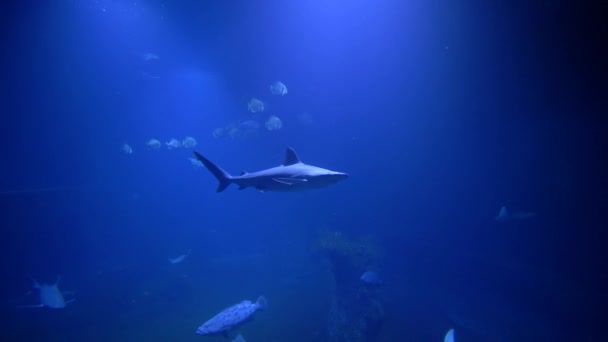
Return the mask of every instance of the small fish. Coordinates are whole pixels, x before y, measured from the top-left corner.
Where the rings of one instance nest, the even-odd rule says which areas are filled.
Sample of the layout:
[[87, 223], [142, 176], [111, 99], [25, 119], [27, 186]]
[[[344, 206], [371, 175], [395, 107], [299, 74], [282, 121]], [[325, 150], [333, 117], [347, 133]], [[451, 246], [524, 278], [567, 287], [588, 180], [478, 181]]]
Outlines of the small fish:
[[188, 250], [186, 254], [183, 254], [174, 258], [168, 258], [168, 261], [172, 264], [176, 264], [182, 262], [185, 258], [189, 256], [191, 252], [191, 250]]
[[161, 144], [159, 140], [155, 139], [150, 139], [147, 143], [146, 141], [146, 146], [150, 149], [159, 149], [161, 146]]
[[121, 149], [123, 153], [129, 155], [133, 153], [133, 150], [131, 146], [125, 143]]
[[166, 142], [166, 144], [169, 150], [176, 149], [180, 148], [181, 147], [181, 143], [176, 139], [172, 138], [169, 142]]
[[265, 125], [266, 128], [271, 131], [273, 130], [277, 130], [281, 129], [282, 125], [282, 122], [278, 117], [274, 116], [270, 116], [266, 122]]
[[360, 280], [365, 283], [370, 285], [377, 286], [383, 285], [384, 282], [381, 279], [375, 272], [367, 271], [360, 277]]
[[31, 308], [46, 307], [56, 309], [64, 308], [67, 304], [72, 302], [76, 299], [72, 299], [68, 301], [65, 301], [64, 297], [58, 287], [60, 277], [58, 277], [55, 284], [40, 284], [35, 280], [32, 279], [34, 288], [39, 290], [39, 294], [40, 304], [34, 305], [17, 306], [17, 308]]
[[202, 325], [197, 329], [196, 333], [200, 335], [222, 335], [227, 337], [229, 332], [235, 329], [245, 323], [253, 319], [253, 315], [259, 310], [264, 310], [267, 306], [267, 300], [264, 296], [260, 296], [254, 304], [250, 300], [245, 300], [240, 303], [225, 309]]
[[200, 168], [204, 166], [204, 164], [200, 161], [194, 158], [188, 158], [190, 161], [193, 167], [198, 168]]
[[263, 112], [264, 110], [264, 103], [261, 101], [255, 98], [252, 98], [248, 103], [248, 110], [253, 113], [259, 112]]
[[270, 90], [273, 95], [283, 96], [287, 94], [288, 91], [286, 85], [279, 81], [277, 81], [270, 85]]
[[182, 146], [185, 148], [189, 148], [193, 147], [197, 145], [197, 141], [193, 138], [189, 136], [182, 141]]
[[145, 52], [140, 54], [141, 59], [145, 62], [151, 62], [149, 61], [159, 60], [160, 58], [157, 54], [150, 52]]
[[532, 218], [536, 216], [536, 214], [534, 213], [523, 212], [519, 212], [512, 214], [510, 214], [505, 206], [502, 206], [500, 210], [498, 215], [494, 219], [499, 222], [514, 221], [524, 220]]

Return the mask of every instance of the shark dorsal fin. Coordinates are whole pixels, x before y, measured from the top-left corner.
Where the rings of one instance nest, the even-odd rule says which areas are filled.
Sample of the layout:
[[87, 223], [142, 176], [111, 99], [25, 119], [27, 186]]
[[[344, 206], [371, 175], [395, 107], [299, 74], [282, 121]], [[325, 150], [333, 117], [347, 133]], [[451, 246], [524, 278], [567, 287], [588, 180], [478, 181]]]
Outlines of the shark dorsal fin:
[[286, 153], [285, 161], [283, 165], [286, 166], [301, 163], [301, 162], [294, 150], [292, 148], [288, 147]]

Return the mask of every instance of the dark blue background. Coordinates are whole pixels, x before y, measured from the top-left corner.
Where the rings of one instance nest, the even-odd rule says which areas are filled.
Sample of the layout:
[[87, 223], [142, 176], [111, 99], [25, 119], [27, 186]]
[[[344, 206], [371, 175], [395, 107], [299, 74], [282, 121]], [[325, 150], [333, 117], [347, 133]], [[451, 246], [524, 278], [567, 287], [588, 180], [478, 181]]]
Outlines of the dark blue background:
[[[115, 1], [25, 1], [6, 6], [2, 15], [0, 162], [0, 191], [27, 190], [0, 194], [2, 238], [2, 334], [13, 340], [39, 339], [68, 340], [198, 339], [193, 332], [207, 317], [227, 305], [265, 293], [272, 307], [243, 332], [249, 341], [294, 340], [308, 341], [323, 328], [332, 283], [322, 257], [312, 250], [321, 229], [333, 229], [354, 237], [371, 236], [382, 248], [386, 321], [379, 340], [438, 340], [453, 326], [464, 341], [599, 340], [605, 323], [605, 228], [607, 170], [604, 165], [607, 105], [606, 7], [567, 2], [481, 1], [194, 1], [130, 3]], [[350, 173], [350, 180], [314, 192], [282, 194], [229, 190], [216, 195], [213, 176], [188, 164], [189, 151], [147, 151], [143, 142], [154, 136], [163, 141], [188, 135], [198, 138], [197, 150], [230, 172], [253, 171], [280, 164], [286, 146], [293, 146], [304, 162]], [[268, 112], [283, 119], [284, 128], [249, 139], [213, 139], [212, 129], [250, 116], [245, 105], [253, 95], [267, 101]], [[50, 283], [61, 274], [60, 288], [73, 291], [77, 301], [61, 312], [47, 310], [17, 311], [13, 306], [36, 301], [35, 295], [25, 295], [32, 277]], [[533, 220], [500, 226], [493, 219], [501, 206], [538, 214]], [[276, 79], [286, 83], [290, 94], [281, 98], [271, 97], [267, 86]], [[192, 254], [177, 272], [165, 259], [190, 249]], [[159, 54], [161, 60], [145, 64], [137, 54], [148, 51]], [[302, 112], [309, 112], [314, 122], [303, 126], [296, 118]], [[128, 142], [136, 152], [126, 157], [119, 148]], [[157, 73], [160, 80], [144, 80], [141, 72]]]

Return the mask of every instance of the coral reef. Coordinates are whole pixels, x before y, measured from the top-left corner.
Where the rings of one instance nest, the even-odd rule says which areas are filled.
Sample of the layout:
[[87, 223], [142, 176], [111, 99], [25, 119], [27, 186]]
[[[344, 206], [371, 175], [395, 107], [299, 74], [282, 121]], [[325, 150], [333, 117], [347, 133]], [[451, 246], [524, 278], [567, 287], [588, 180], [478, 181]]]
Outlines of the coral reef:
[[375, 340], [383, 321], [384, 313], [382, 306], [376, 297], [375, 291], [371, 291], [362, 284], [359, 279], [362, 273], [371, 268], [377, 268], [382, 256], [380, 247], [370, 238], [364, 238], [354, 239], [340, 232], [327, 229], [322, 231], [315, 247], [316, 251], [326, 256], [331, 266], [331, 270], [335, 281], [335, 293], [333, 297], [327, 319], [326, 335], [324, 340], [334, 342], [362, 342]]

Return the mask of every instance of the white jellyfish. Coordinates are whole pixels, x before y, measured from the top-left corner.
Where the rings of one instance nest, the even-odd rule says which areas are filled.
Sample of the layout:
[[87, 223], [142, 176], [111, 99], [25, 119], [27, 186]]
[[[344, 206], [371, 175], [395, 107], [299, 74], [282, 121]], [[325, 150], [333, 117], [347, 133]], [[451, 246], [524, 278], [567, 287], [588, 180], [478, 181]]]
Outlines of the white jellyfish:
[[123, 153], [129, 155], [133, 153], [133, 150], [131, 146], [127, 144], [124, 144], [121, 149]]
[[265, 125], [267, 129], [271, 131], [281, 129], [282, 126], [282, 122], [278, 117], [274, 116], [270, 116], [266, 122]]
[[161, 143], [159, 140], [155, 139], [150, 139], [147, 143], [146, 141], [146, 146], [150, 149], [155, 149], [155, 150], [160, 148], [161, 147]]
[[261, 101], [255, 98], [252, 98], [248, 103], [248, 110], [253, 113], [259, 112], [263, 112], [264, 110], [264, 103]]
[[187, 136], [182, 142], [183, 147], [185, 148], [189, 148], [193, 147], [197, 145], [197, 142], [193, 137]]
[[181, 147], [181, 143], [176, 139], [172, 138], [169, 142], [166, 142], [166, 144], [169, 150], [176, 149], [180, 148]]
[[270, 85], [270, 92], [274, 95], [282, 96], [286, 95], [288, 91], [286, 85], [279, 81], [277, 81]]

